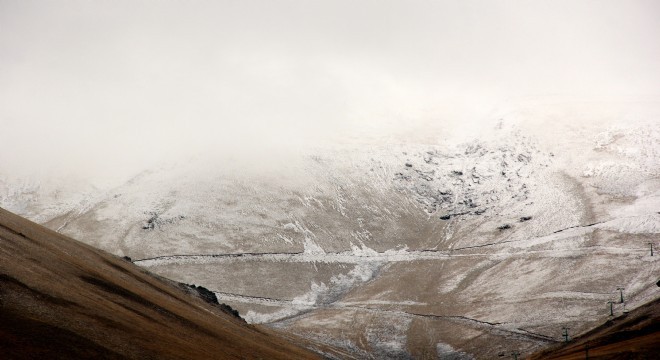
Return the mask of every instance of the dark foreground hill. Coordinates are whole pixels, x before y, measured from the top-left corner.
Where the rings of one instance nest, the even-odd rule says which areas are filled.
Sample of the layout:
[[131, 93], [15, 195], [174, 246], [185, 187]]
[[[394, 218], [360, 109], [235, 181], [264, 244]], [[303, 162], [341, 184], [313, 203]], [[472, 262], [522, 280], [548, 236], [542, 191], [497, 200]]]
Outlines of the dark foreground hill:
[[576, 338], [568, 344], [551, 348], [534, 355], [530, 359], [554, 359], [558, 360], [583, 359], [599, 359], [603, 360], [612, 359], [660, 359], [660, 301], [657, 300], [609, 321], [604, 324]]
[[229, 359], [238, 358], [289, 359], [293, 358], [310, 359], [319, 357], [265, 329], [248, 325], [217, 307], [193, 296], [184, 289], [167, 280], [155, 277], [129, 262], [76, 241], [4, 210], [0, 208], [0, 354], [3, 359], [77, 359], [85, 358], [104, 359]]

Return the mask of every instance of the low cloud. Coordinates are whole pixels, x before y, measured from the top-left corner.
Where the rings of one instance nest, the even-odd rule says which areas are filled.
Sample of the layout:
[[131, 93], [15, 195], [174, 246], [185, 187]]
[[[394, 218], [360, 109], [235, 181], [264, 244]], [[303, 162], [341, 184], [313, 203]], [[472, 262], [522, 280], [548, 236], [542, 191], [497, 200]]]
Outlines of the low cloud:
[[266, 163], [273, 158], [305, 153], [310, 146], [352, 136], [424, 132], [424, 123], [453, 129], [467, 123], [476, 128], [497, 104], [511, 99], [559, 94], [570, 96], [630, 96], [659, 94], [660, 24], [654, 14], [660, 10], [655, 2], [583, 1], [576, 2], [374, 1], [356, 2], [340, 1], [224, 1], [105, 1], [91, 2], [75, 1], [43, 2], [1, 0], [0, 5], [0, 117], [3, 150], [0, 154], [1, 173], [58, 173], [100, 177], [125, 176], [165, 160], [203, 153]]

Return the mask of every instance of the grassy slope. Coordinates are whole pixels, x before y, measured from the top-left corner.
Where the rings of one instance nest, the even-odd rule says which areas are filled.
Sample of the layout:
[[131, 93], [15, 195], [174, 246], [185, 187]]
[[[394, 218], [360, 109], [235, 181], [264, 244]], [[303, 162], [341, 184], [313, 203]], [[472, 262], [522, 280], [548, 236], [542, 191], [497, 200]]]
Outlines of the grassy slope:
[[78, 358], [203, 359], [259, 358], [267, 359], [318, 358], [314, 354], [262, 328], [247, 325], [164, 280], [155, 277], [131, 263], [76, 241], [4, 210], [0, 208], [0, 352], [3, 358], [18, 359], [38, 358], [61, 359]]

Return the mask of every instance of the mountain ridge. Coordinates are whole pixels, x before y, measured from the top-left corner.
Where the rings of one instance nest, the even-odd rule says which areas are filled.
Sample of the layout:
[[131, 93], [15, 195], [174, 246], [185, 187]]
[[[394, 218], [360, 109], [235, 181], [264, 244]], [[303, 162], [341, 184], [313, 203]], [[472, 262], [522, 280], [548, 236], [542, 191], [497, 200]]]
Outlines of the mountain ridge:
[[660, 297], [655, 283], [659, 262], [649, 254], [649, 243], [656, 243], [660, 232], [660, 165], [660, 136], [650, 116], [637, 122], [604, 109], [574, 113], [552, 108], [545, 118], [528, 120], [529, 112], [512, 113], [462, 140], [438, 138], [437, 143], [347, 143], [316, 150], [302, 159], [282, 167], [277, 174], [244, 174], [211, 156], [146, 171], [120, 186], [81, 200], [46, 191], [8, 191], [0, 201], [21, 210], [48, 226], [119, 256], [131, 256], [139, 266], [179, 282], [201, 285], [213, 292], [219, 300], [240, 311], [249, 323], [260, 323], [336, 347], [361, 358], [430, 358], [441, 356], [486, 357], [515, 349], [526, 355], [561, 339], [562, 326], [579, 334], [607, 319], [606, 302], [619, 295], [617, 287], [625, 287], [626, 309], [631, 310]]

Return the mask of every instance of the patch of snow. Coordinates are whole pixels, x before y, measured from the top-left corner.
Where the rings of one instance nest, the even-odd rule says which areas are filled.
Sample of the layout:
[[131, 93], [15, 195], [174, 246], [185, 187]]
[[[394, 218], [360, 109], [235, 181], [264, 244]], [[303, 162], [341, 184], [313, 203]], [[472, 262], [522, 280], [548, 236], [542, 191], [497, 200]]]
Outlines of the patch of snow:
[[[355, 286], [370, 280], [375, 274], [380, 265], [369, 262], [368, 264], [358, 264], [347, 274], [341, 274], [333, 276], [330, 280], [328, 284], [322, 283], [318, 284], [313, 282], [310, 286], [310, 291], [294, 298], [290, 304], [283, 304], [283, 308], [276, 312], [264, 314], [249, 310], [245, 316], [246, 321], [250, 323], [270, 323], [309, 310], [336, 302], [342, 295]], [[241, 301], [239, 298], [234, 300]]]
[[305, 237], [304, 242], [304, 253], [310, 255], [321, 255], [325, 254], [325, 252], [322, 247], [321, 247], [316, 243], [309, 237]]
[[597, 225], [597, 227], [601, 229], [615, 231], [623, 233], [638, 234], [648, 233], [651, 234], [660, 234], [660, 214], [656, 213], [652, 214], [639, 216], [634, 216], [619, 218]]
[[471, 360], [475, 358], [463, 352], [456, 350], [451, 346], [447, 344], [441, 343], [436, 344], [436, 350], [437, 358], [445, 360]]

